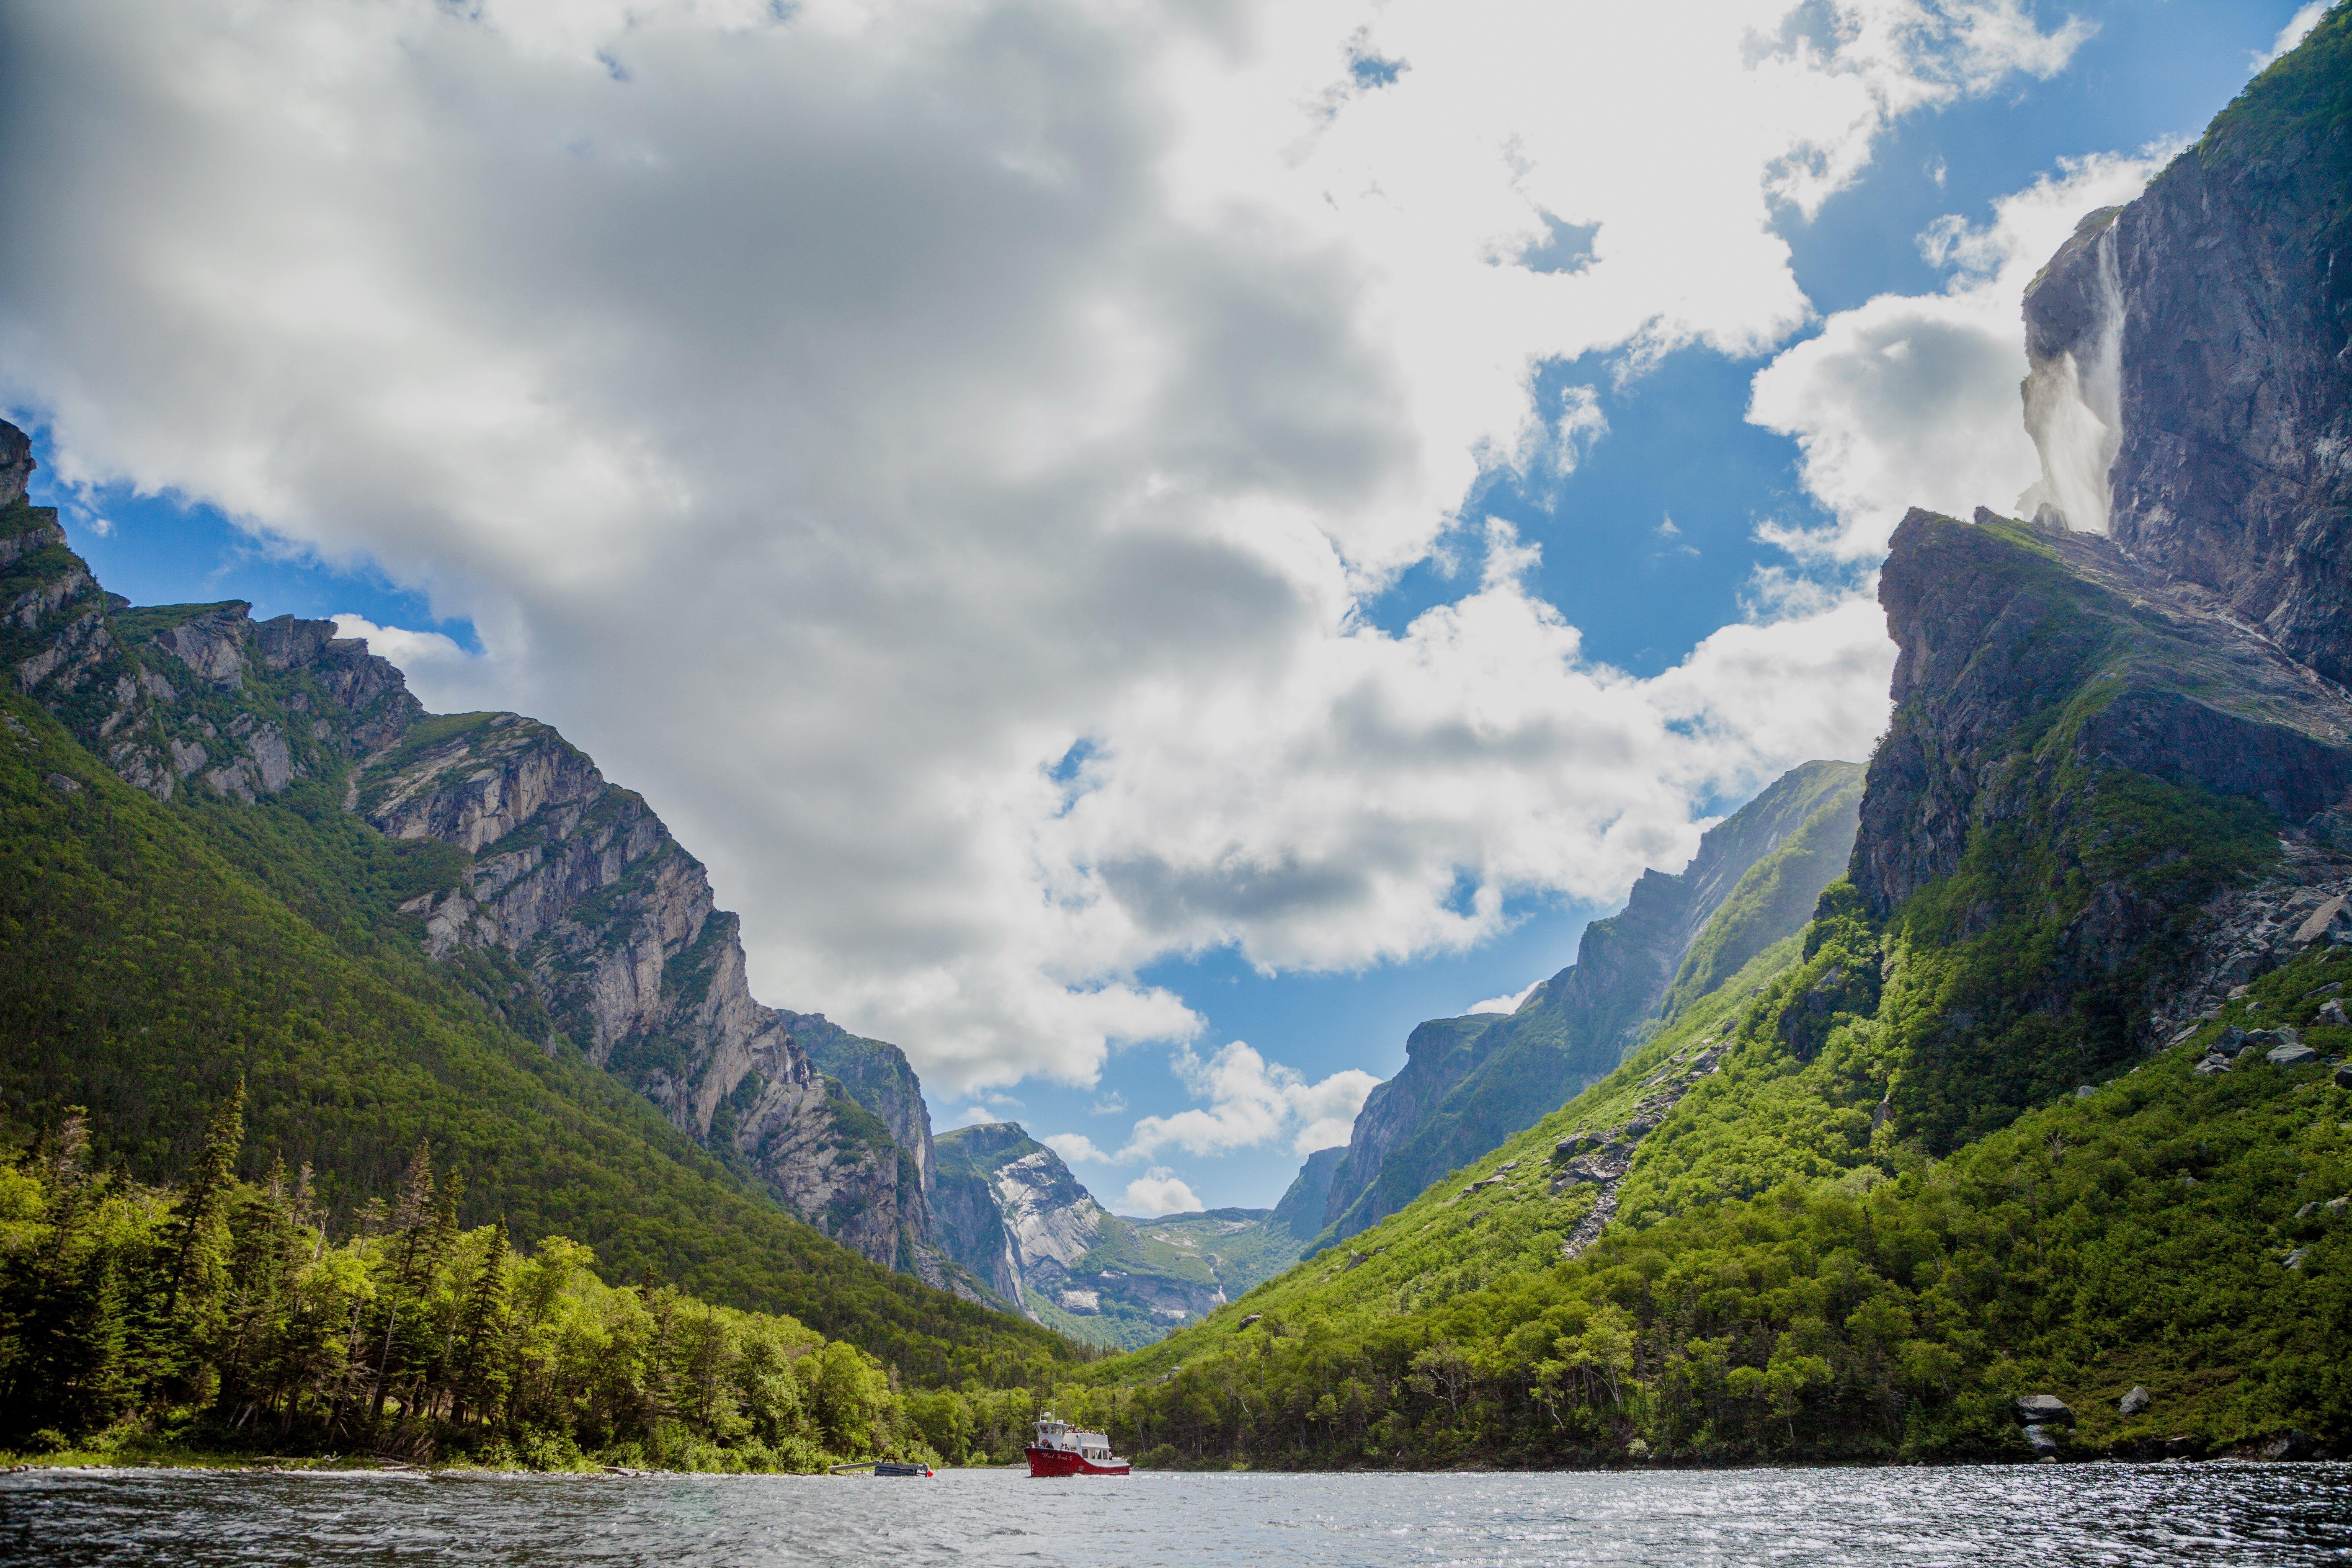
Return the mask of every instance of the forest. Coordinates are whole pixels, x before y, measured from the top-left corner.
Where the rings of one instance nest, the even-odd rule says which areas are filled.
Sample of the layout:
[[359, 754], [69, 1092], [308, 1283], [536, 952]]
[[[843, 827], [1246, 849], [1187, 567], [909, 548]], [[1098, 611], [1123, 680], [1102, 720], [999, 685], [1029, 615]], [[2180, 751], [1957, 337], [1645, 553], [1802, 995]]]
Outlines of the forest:
[[697, 1300], [648, 1268], [635, 1285], [604, 1284], [590, 1247], [555, 1235], [521, 1252], [502, 1219], [468, 1228], [458, 1218], [467, 1184], [461, 1169], [436, 1170], [428, 1144], [419, 1143], [392, 1201], [372, 1200], [334, 1239], [306, 1165], [291, 1172], [276, 1157], [257, 1182], [236, 1177], [247, 1135], [241, 1087], [212, 1114], [184, 1178], [166, 1186], [140, 1182], [121, 1161], [93, 1170], [87, 1119], [77, 1110], [17, 1147], [0, 1173], [0, 1447], [30, 1457], [130, 1462], [219, 1459], [473, 1465], [492, 1468], [802, 1471], [879, 1457], [939, 1463], [1016, 1459], [1033, 1417], [1033, 1395], [1022, 1388], [911, 1388], [897, 1367], [785, 1317]]

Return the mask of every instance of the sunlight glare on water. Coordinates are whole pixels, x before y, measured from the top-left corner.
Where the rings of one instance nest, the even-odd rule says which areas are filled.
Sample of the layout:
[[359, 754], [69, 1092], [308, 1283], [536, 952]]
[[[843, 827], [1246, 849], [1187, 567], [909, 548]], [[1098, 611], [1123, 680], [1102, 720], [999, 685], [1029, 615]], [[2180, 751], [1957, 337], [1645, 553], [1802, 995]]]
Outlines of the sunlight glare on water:
[[1011, 1470], [943, 1472], [935, 1479], [292, 1474], [173, 1471], [33, 1471], [0, 1479], [0, 1560], [27, 1564], [601, 1564], [702, 1568], [755, 1564], [1174, 1565], [1653, 1565], [1661, 1568], [1806, 1563], [1939, 1565], [2305, 1565], [2352, 1561], [2352, 1464], [2107, 1466], [1416, 1475], [1139, 1474], [1123, 1480], [1035, 1481]]

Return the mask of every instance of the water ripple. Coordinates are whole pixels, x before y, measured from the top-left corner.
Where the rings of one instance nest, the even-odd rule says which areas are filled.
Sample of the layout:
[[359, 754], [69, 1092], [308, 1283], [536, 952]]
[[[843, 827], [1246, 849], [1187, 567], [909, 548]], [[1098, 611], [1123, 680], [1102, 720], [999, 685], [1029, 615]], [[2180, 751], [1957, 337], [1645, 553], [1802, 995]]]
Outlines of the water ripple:
[[950, 1471], [929, 1480], [773, 1477], [603, 1478], [116, 1471], [37, 1471], [0, 1479], [0, 1559], [47, 1565], [373, 1564], [732, 1568], [739, 1564], [955, 1564], [959, 1568], [1147, 1568], [1285, 1563], [1354, 1568], [1721, 1568], [1832, 1563], [1866, 1568], [1964, 1568], [2032, 1561], [2034, 1568], [2352, 1564], [2351, 1464], [1339, 1476], [1140, 1474], [1124, 1480], [1033, 1481], [1014, 1471]]

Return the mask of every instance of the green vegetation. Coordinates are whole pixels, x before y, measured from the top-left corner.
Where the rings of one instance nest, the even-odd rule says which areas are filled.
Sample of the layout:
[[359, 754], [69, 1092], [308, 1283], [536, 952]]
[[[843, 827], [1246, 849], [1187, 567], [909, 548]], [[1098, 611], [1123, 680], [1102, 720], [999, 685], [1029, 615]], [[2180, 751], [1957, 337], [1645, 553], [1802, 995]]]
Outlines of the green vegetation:
[[[1718, 985], [1769, 945], [1803, 928], [1819, 890], [1841, 871], [1851, 847], [1864, 778], [1859, 765], [1813, 761], [1792, 770], [1706, 836], [1700, 856], [1681, 876], [1647, 875], [1622, 914], [1593, 923], [1580, 944], [1579, 960], [1508, 1016], [1485, 1014], [1422, 1024], [1408, 1045], [1412, 1073], [1454, 1086], [1382, 1156], [1375, 1176], [1317, 1242], [1325, 1246], [1356, 1234], [1373, 1219], [1400, 1210], [1443, 1172], [1479, 1157], [1616, 1066], [1629, 1046]], [[1687, 934], [1709, 867], [1747, 868], [1694, 942]], [[1679, 972], [1662, 1000], [1663, 970], [1680, 960]]]
[[2326, 13], [2300, 45], [2264, 68], [2212, 121], [2196, 149], [2201, 155], [2270, 154], [2294, 143], [2323, 148], [2342, 163], [2348, 150], [2330, 145], [2352, 121], [2352, 7], [2339, 3]]
[[1230, 1294], [1244, 1292], [1292, 1267], [1304, 1253], [1304, 1241], [1286, 1227], [1272, 1222], [1272, 1210], [1222, 1208], [1153, 1219], [1125, 1221], [1139, 1236], [1184, 1252], [1198, 1254], [1211, 1264], [1217, 1285]]
[[[1911, 1151], [1833, 1174], [1784, 1177], [1758, 1194], [1618, 1227], [1576, 1261], [1559, 1261], [1558, 1239], [1590, 1198], [1548, 1199], [1541, 1173], [1457, 1201], [1453, 1182], [1359, 1240], [1367, 1260], [1317, 1258], [1205, 1324], [1101, 1367], [1088, 1416], [1117, 1421], [1116, 1438], [1164, 1463], [1295, 1465], [1608, 1462], [1643, 1457], [1710, 1460], [2024, 1456], [2008, 1401], [2023, 1393], [2057, 1393], [2078, 1412], [2077, 1451], [2202, 1452], [2292, 1427], [2339, 1443], [2352, 1433], [2352, 1389], [2337, 1351], [2352, 1323], [2352, 1211], [2324, 1205], [2352, 1192], [2352, 1099], [2323, 1066], [2280, 1069], [2252, 1056], [2218, 1078], [2189, 1074], [2206, 1038], [2232, 1021], [2298, 1022], [2316, 1048], [2341, 1052], [2352, 1033], [2313, 1026], [2320, 986], [2352, 978], [2352, 954], [2313, 955], [2267, 978], [2200, 1036], [2078, 1098], [2070, 1095], [1937, 1163]], [[1796, 1059], [1768, 1036], [1726, 1063], [1724, 1080], [1770, 1080]], [[2136, 1383], [2155, 1394], [2148, 1411], [2127, 1420], [2115, 1404]], [[1530, 1137], [1465, 1176], [1537, 1153]], [[1672, 1051], [1662, 1037], [1617, 1079]], [[1541, 1131], [1580, 1120], [1581, 1100]]]
[[[436, 1173], [420, 1142], [393, 1202], [371, 1202], [343, 1240], [331, 1244], [307, 1166], [289, 1177], [281, 1160], [257, 1184], [236, 1178], [244, 1142], [242, 1088], [215, 1110], [184, 1182], [171, 1190], [90, 1169], [87, 1120], [77, 1110], [0, 1171], [0, 1444], [29, 1456], [110, 1458], [256, 1451], [284, 1457], [358, 1454], [411, 1461], [574, 1469], [594, 1464], [706, 1470], [814, 1470], [838, 1459], [941, 1458], [914, 1405], [938, 1426], [940, 1400], [896, 1394], [888, 1371], [854, 1345], [826, 1341], [791, 1318], [708, 1305], [651, 1278], [616, 1289], [599, 1280], [589, 1247], [550, 1235], [526, 1257], [512, 1247], [506, 1221], [463, 1228], [461, 1172]], [[975, 1391], [948, 1399], [1009, 1414], [1027, 1399]], [[957, 1457], [971, 1451], [971, 1434], [949, 1431]]]
[[503, 1215], [519, 1245], [567, 1236], [592, 1248], [605, 1279], [625, 1283], [651, 1271], [702, 1300], [731, 1309], [791, 1316], [927, 1384], [1028, 1384], [1048, 1375], [1074, 1352], [1050, 1332], [874, 1267], [792, 1218], [555, 1035], [502, 954], [434, 965], [394, 906], [412, 891], [446, 884], [457, 868], [444, 847], [396, 845], [340, 812], [341, 778], [331, 775], [252, 806], [205, 800], [165, 807], [121, 783], [33, 702], [5, 699], [14, 728], [0, 735], [0, 1121], [54, 1130], [69, 1106], [88, 1106], [92, 1158], [150, 1184], [171, 1177], [193, 1153], [191, 1127], [242, 1078], [249, 1089], [250, 1145], [312, 1168], [320, 1213], [338, 1231], [396, 1193], [419, 1140], [470, 1178], [458, 1219], [474, 1226]]

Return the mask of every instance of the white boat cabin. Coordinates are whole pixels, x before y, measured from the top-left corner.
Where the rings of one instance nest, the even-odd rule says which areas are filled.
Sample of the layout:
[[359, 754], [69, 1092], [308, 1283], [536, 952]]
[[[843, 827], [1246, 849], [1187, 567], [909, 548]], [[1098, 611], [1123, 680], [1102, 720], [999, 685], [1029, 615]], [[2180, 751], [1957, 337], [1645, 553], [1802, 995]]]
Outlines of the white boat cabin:
[[1087, 1460], [1099, 1463], [1113, 1459], [1107, 1434], [1080, 1429], [1047, 1412], [1036, 1423], [1035, 1447], [1077, 1454]]

